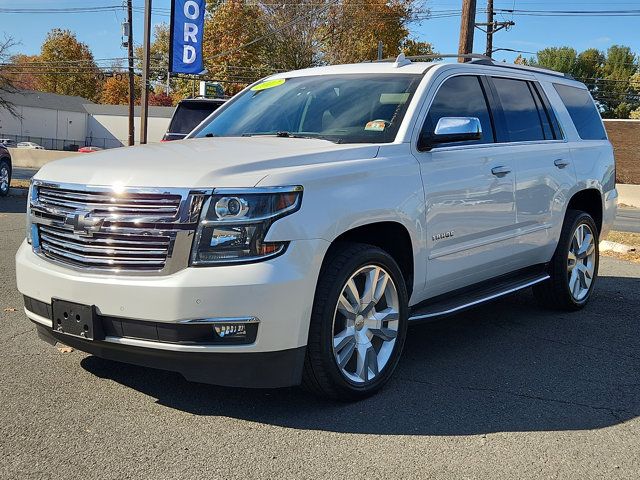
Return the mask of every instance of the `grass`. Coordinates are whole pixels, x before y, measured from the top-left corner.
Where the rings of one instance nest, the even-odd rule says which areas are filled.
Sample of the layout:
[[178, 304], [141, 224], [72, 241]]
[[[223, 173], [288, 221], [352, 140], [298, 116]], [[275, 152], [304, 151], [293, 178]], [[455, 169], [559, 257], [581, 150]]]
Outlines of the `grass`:
[[16, 188], [28, 188], [29, 186], [30, 181], [28, 180], [16, 179], [12, 179], [10, 185], [11, 187]]
[[611, 251], [603, 251], [602, 255], [613, 257], [633, 262], [640, 263], [640, 233], [625, 232], [615, 231], [611, 231], [605, 240], [607, 240], [631, 246], [636, 248], [637, 251], [625, 253], [619, 253]]

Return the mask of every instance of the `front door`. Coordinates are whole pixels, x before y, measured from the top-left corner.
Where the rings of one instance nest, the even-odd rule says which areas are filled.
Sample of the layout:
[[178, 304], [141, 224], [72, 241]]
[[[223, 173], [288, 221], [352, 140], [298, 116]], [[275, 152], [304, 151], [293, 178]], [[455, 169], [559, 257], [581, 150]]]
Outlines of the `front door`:
[[427, 134], [433, 131], [439, 119], [443, 117], [474, 117], [479, 119], [482, 126], [482, 135], [480, 140], [457, 143], [443, 144], [429, 150], [415, 153], [420, 165], [426, 199], [426, 223], [428, 254], [426, 296], [430, 297], [475, 283], [510, 271], [516, 225], [515, 194], [515, 166], [513, 157], [495, 143], [494, 124], [488, 105], [487, 85], [481, 77], [470, 75], [460, 75], [447, 78], [441, 84], [430, 107], [422, 129]]

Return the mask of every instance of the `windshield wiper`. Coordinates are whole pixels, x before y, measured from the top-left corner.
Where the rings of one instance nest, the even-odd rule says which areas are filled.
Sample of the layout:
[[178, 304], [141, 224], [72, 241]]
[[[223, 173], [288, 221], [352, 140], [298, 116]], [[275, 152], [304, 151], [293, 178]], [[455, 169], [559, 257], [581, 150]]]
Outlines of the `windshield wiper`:
[[243, 133], [242, 136], [244, 137], [257, 136], [274, 136], [282, 138], [290, 138], [313, 139], [317, 139], [326, 140], [337, 144], [341, 144], [342, 140], [338, 138], [326, 136], [319, 134], [306, 134], [294, 133], [286, 131], [278, 131], [276, 132], [252, 133]]

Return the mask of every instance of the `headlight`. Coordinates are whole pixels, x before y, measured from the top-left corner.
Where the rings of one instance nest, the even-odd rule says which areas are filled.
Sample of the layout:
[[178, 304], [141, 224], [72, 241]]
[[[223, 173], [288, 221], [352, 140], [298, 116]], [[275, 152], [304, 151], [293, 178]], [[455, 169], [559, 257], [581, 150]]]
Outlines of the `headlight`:
[[215, 189], [212, 196], [207, 200], [203, 208], [191, 256], [191, 264], [195, 266], [249, 262], [267, 259], [282, 253], [286, 247], [286, 242], [263, 242], [271, 224], [277, 219], [295, 212], [300, 208], [302, 193], [302, 186], [292, 186], [290, 187], [271, 187], [243, 189]]

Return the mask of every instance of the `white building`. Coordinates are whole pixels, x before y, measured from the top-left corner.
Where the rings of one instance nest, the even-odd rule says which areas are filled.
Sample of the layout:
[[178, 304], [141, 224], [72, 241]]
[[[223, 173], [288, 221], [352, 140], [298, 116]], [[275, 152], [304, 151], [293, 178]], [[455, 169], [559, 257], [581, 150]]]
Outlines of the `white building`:
[[[128, 105], [108, 105], [91, 103], [83, 105], [88, 114], [87, 133], [87, 144], [108, 148], [118, 147], [128, 144]], [[149, 109], [147, 137], [149, 143], [157, 142], [161, 140], [167, 129], [175, 107], [150, 106]], [[140, 131], [140, 107], [134, 108], [135, 144], [139, 143]]]
[[[0, 138], [7, 138], [17, 141], [31, 141], [50, 149], [61, 150], [72, 145], [84, 146], [92, 145], [104, 148], [113, 148], [128, 144], [128, 107], [121, 105], [106, 105], [96, 104], [82, 97], [61, 95], [50, 93], [30, 91], [23, 91], [15, 94], [3, 94], [3, 98], [15, 105], [16, 117], [5, 109], [0, 109]], [[159, 142], [166, 131], [175, 107], [153, 107], [149, 108], [148, 135], [148, 142]], [[138, 144], [140, 133], [140, 107], [135, 108], [135, 140]]]
[[49, 93], [28, 91], [10, 94], [3, 93], [3, 99], [13, 103], [17, 116], [13, 116], [7, 109], [0, 109], [0, 137], [13, 139], [17, 142], [22, 141], [32, 141], [38, 143], [49, 149], [60, 149], [73, 143], [84, 146], [86, 136], [87, 122], [87, 113], [83, 105], [93, 103], [83, 97], [73, 96], [66, 96]]

